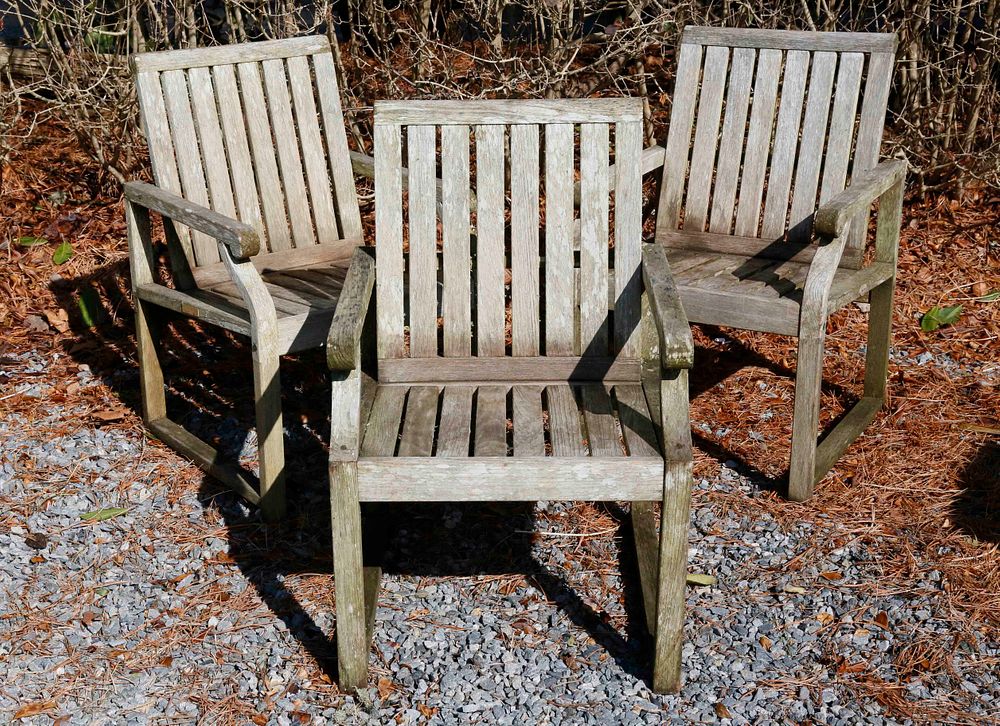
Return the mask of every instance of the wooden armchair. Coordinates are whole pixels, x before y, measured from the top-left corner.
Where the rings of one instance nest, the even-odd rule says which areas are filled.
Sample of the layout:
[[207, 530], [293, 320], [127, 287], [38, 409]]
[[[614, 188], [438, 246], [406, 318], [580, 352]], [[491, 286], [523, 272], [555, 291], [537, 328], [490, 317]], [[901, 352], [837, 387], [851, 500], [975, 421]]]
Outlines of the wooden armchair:
[[[656, 240], [665, 248], [687, 317], [693, 322], [799, 336], [789, 488], [790, 498], [803, 501], [844, 450], [870, 422], [884, 401], [905, 165], [901, 160], [877, 163], [897, 37], [891, 34], [827, 33], [687, 27], [682, 34], [657, 215]], [[871, 302], [863, 399], [817, 444], [824, 338], [829, 314], [866, 294]], [[879, 201], [877, 234], [872, 259], [863, 258], [869, 208]]]
[[[632, 99], [578, 101], [380, 102], [375, 104], [376, 212], [377, 248], [356, 250], [330, 329], [327, 350], [332, 376], [330, 474], [340, 683], [347, 689], [365, 684], [380, 570], [362, 565], [360, 502], [541, 500], [546, 499], [631, 500], [647, 623], [656, 640], [653, 688], [673, 691], [679, 686], [691, 465], [687, 378], [694, 346], [660, 246], [641, 247], [641, 103]], [[573, 250], [575, 145], [579, 137], [580, 255]], [[475, 149], [476, 234], [470, 234], [470, 147]], [[402, 159], [409, 160], [409, 204], [403, 205]], [[656, 538], [652, 502], [663, 502], [660, 537]], [[440, 200], [433, 181], [439, 158], [443, 177]], [[615, 183], [612, 226], [609, 174]], [[544, 186], [544, 222], [540, 219], [540, 186]]]
[[[124, 187], [145, 423], [153, 433], [260, 507], [266, 519], [279, 519], [284, 513], [284, 463], [279, 373], [280, 355], [323, 345], [352, 252], [361, 243], [362, 228], [332, 55], [328, 40], [321, 36], [198, 49], [139, 54], [131, 60], [156, 185], [130, 181]], [[258, 487], [241, 468], [221, 462], [218, 452], [167, 417], [160, 356], [162, 317], [167, 310], [250, 337], [253, 351], [254, 390], [260, 471]], [[150, 211], [163, 216], [173, 275], [172, 287], [154, 270], [157, 257], [150, 236]]]

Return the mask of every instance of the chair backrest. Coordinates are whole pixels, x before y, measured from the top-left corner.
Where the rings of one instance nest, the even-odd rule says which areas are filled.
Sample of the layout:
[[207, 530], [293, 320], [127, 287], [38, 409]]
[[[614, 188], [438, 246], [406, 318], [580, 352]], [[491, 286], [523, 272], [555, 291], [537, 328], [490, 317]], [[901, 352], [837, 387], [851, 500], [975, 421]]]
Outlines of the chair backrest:
[[[131, 61], [156, 185], [257, 228], [261, 238], [261, 254], [285, 252], [346, 241], [359, 245], [362, 231], [335, 70], [329, 42], [323, 36], [225, 46], [138, 54]], [[188, 265], [196, 271], [221, 262], [216, 242], [204, 234], [178, 229]]]
[[[583, 370], [605, 372], [615, 359], [636, 358], [640, 308], [641, 180], [642, 107], [637, 99], [379, 102], [375, 103], [376, 285], [379, 378], [401, 371], [433, 380], [440, 370], [462, 368], [473, 381], [495, 376], [532, 377], [530, 371], [576, 370], [578, 378], [589, 377]], [[408, 166], [408, 200], [404, 206], [403, 166]], [[609, 164], [616, 163], [613, 195], [609, 188]], [[574, 184], [580, 178], [580, 206], [575, 209]], [[470, 183], [475, 188], [475, 211], [470, 210]], [[542, 357], [563, 359], [547, 369]], [[580, 238], [578, 253], [573, 240], [578, 223]], [[438, 168], [441, 173], [440, 198], [435, 180]], [[396, 366], [382, 364], [383, 359], [399, 359]], [[590, 363], [577, 366], [583, 356]]]
[[[845, 188], [848, 178], [877, 164], [896, 45], [895, 34], [810, 32], [688, 27], [682, 33], [657, 217], [657, 239], [667, 245], [725, 247], [734, 241], [719, 241], [714, 234], [764, 239], [761, 249], [774, 252], [778, 238], [805, 244], [810, 238], [812, 218], [817, 206]], [[865, 213], [854, 223], [843, 264], [858, 267], [864, 241]], [[742, 241], [749, 248], [755, 247], [752, 240]], [[675, 234], [681, 226], [685, 235]]]

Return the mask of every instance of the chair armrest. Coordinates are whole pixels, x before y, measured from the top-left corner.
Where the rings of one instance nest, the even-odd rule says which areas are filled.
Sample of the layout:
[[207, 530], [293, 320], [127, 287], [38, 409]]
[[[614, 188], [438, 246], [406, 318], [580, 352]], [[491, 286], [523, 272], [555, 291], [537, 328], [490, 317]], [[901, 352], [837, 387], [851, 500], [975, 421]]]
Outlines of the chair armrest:
[[359, 366], [358, 354], [359, 345], [375, 282], [375, 265], [374, 252], [372, 248], [359, 247], [354, 251], [343, 287], [337, 303], [327, 338], [327, 360], [330, 370], [349, 371], [353, 370]]
[[689, 368], [693, 367], [694, 348], [693, 339], [688, 321], [682, 306], [675, 282], [672, 276], [664, 248], [657, 244], [643, 244], [642, 269], [643, 280], [658, 334], [661, 364], [664, 368]]
[[125, 197], [133, 203], [215, 238], [219, 242], [226, 245], [231, 255], [237, 260], [244, 260], [257, 254], [260, 250], [260, 240], [256, 231], [250, 226], [200, 205], [189, 201], [180, 196], [156, 186], [138, 181], [131, 181], [124, 184]]
[[848, 187], [819, 207], [814, 218], [814, 233], [820, 236], [830, 238], [838, 236], [857, 214], [870, 206], [884, 193], [895, 185], [902, 183], [906, 169], [906, 162], [899, 160], [886, 160], [854, 178]]

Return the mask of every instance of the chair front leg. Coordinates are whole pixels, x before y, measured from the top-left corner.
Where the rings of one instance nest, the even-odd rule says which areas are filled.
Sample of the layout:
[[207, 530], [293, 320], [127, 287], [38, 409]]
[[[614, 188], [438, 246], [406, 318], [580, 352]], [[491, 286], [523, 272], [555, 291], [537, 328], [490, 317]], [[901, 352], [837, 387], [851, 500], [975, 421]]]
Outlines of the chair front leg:
[[792, 433], [792, 443], [789, 476], [789, 498], [795, 501], [806, 501], [812, 494], [815, 483], [816, 456], [819, 419], [823, 356], [825, 339], [825, 321], [815, 329], [800, 331], [797, 356]]
[[265, 521], [276, 522], [284, 518], [286, 510], [285, 493], [285, 481], [286, 477], [284, 456], [279, 363], [279, 357], [274, 350], [261, 350], [255, 342], [253, 357], [255, 412], [260, 474], [260, 507]]
[[363, 687], [367, 681], [368, 657], [368, 641], [366, 629], [365, 588], [363, 569], [361, 515], [358, 494], [357, 461], [330, 461], [330, 487], [337, 628], [336, 632], [339, 686], [346, 691]]

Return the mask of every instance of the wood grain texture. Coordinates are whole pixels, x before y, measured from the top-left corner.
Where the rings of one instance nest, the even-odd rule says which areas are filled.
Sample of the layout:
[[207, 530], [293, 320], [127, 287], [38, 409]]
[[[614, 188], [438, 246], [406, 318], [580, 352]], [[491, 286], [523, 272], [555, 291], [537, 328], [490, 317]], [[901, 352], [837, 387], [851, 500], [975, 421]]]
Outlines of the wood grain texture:
[[539, 252], [539, 126], [535, 124], [511, 126], [511, 261], [512, 355], [517, 356], [537, 356], [540, 349], [540, 300], [541, 294], [539, 274], [541, 260]]
[[580, 217], [581, 227], [580, 250], [580, 329], [581, 347], [592, 355], [607, 355], [609, 350], [608, 341], [609, 250], [608, 243], [609, 183], [608, 162], [609, 140], [607, 124], [582, 124], [580, 130]]
[[367, 422], [362, 441], [361, 457], [392, 457], [396, 452], [407, 392], [406, 388], [383, 387], [379, 386], [376, 391], [370, 415]]
[[440, 420], [444, 423], [440, 428], [435, 454], [440, 457], [466, 457], [470, 455], [473, 399], [476, 388], [471, 385], [449, 385], [443, 390]]
[[774, 239], [785, 235], [788, 210], [788, 201], [799, 138], [800, 123], [810, 54], [805, 51], [791, 51], [786, 56], [785, 69], [781, 84], [781, 95], [771, 156], [761, 233], [762, 237]]
[[415, 124], [429, 124], [488, 125], [610, 123], [625, 120], [642, 121], [642, 103], [640, 99], [620, 99], [609, 99], [512, 100], [419, 101], [375, 101], [375, 111], [385, 122], [402, 125]]
[[564, 385], [548, 385], [546, 389], [547, 408], [549, 415], [549, 428], [552, 450], [554, 457], [581, 457], [586, 455], [587, 450], [584, 444], [585, 437], [581, 427], [581, 421], [576, 399], [572, 388]]
[[469, 126], [457, 125], [441, 128], [442, 208], [442, 262], [443, 270], [442, 313], [444, 330], [443, 351], [445, 356], [471, 356], [471, 277], [470, 220], [469, 191], [470, 179], [469, 145]]
[[435, 204], [436, 152], [436, 135], [434, 126], [411, 126], [407, 129], [408, 141], [407, 146], [410, 178], [408, 215], [409, 233], [409, 254], [408, 263], [410, 351], [412, 356], [420, 357], [437, 355], [437, 324], [438, 308], [437, 285], [437, 222]]
[[671, 275], [665, 250], [660, 245], [646, 245], [643, 249], [643, 258], [642, 271], [645, 288], [649, 301], [659, 338], [660, 359], [663, 366], [669, 368], [675, 367], [690, 368], [693, 364], [694, 349], [693, 340], [684, 309], [674, 281]]
[[642, 124], [623, 122], [616, 124], [615, 155], [616, 159], [614, 279], [615, 283], [614, 324], [614, 337], [615, 351], [627, 357], [638, 357], [638, 329], [642, 283], [640, 267], [642, 238], [642, 183], [639, 171], [639, 161], [642, 145]]
[[587, 431], [588, 448], [592, 457], [609, 457], [622, 456], [624, 452], [619, 441], [619, 437], [613, 413], [613, 405], [610, 392], [606, 387], [598, 385], [583, 385], [580, 390], [582, 409]]
[[742, 175], [740, 181], [739, 199], [734, 231], [736, 235], [751, 237], [756, 236], [759, 228], [765, 176], [771, 144], [771, 136], [774, 123], [778, 85], [781, 72], [782, 53], [777, 50], [766, 49], [759, 52], [753, 91], [752, 109], [748, 128]]
[[359, 248], [354, 255], [339, 297], [327, 337], [326, 351], [328, 367], [332, 370], [352, 370], [359, 364], [357, 350], [359, 345], [375, 281], [375, 264], [372, 251], [364, 248]]
[[704, 71], [699, 101], [688, 183], [683, 226], [685, 230], [704, 231], [708, 214], [709, 200], [715, 165], [722, 105], [728, 72], [729, 48], [713, 46], [706, 49]]
[[520, 458], [531, 457], [540, 457], [545, 455], [542, 397], [543, 388], [539, 386], [523, 385], [514, 385], [512, 391], [513, 451], [513, 456]]
[[687, 26], [683, 31], [681, 43], [791, 50], [809, 50], [861, 52], [894, 52], [896, 45], [896, 34], [833, 32], [820, 32], [726, 28], [695, 26]]
[[545, 354], [550, 355], [574, 355], [574, 314], [575, 298], [573, 282], [574, 256], [572, 239], [574, 143], [573, 125], [565, 123], [555, 123], [545, 126], [545, 181], [546, 201], [545, 226]]
[[750, 94], [756, 53], [753, 49], [738, 48], [733, 51], [725, 107], [725, 112], [719, 149], [708, 231], [727, 234], [732, 231], [735, 201], [743, 153]]
[[375, 194], [376, 244], [378, 252], [378, 270], [376, 279], [378, 358], [401, 357], [404, 349], [403, 330], [403, 262], [401, 156], [399, 127], [375, 124], [375, 148], [379, 150], [376, 157]]
[[859, 53], [843, 53], [840, 57], [836, 81], [836, 88], [829, 126], [827, 147], [823, 163], [822, 180], [820, 190], [819, 203], [822, 204], [844, 188], [854, 140], [854, 130], [861, 77], [864, 61], [864, 55]]
[[130, 57], [130, 64], [134, 73], [226, 65], [241, 62], [256, 62], [269, 59], [278, 59], [296, 56], [330, 52], [330, 44], [325, 36], [317, 35], [298, 38], [227, 45], [212, 47], [153, 52], [137, 54]]
[[611, 382], [635, 380], [638, 376], [639, 368], [638, 360], [621, 357], [616, 359], [585, 356], [542, 356], [536, 357], [404, 358], [379, 359], [379, 380], [384, 383], [437, 382], [568, 381], [607, 381]]
[[668, 136], [665, 149], [663, 172], [657, 211], [656, 232], [657, 236], [677, 229], [684, 197], [684, 193], [701, 72], [702, 48], [698, 45], [681, 43], [671, 110]]
[[483, 385], [478, 388], [476, 396], [476, 414], [473, 450], [476, 457], [506, 457], [508, 453], [506, 437], [507, 432], [506, 421], [506, 402], [509, 385]]
[[421, 456], [426, 457], [431, 455], [435, 437], [435, 428], [440, 388], [433, 386], [414, 386], [408, 392], [399, 446], [397, 455], [401, 457]]
[[504, 284], [506, 259], [505, 252], [505, 176], [504, 127], [499, 125], [477, 125], [475, 129], [476, 139], [477, 232], [476, 253], [476, 349], [479, 356], [502, 356], [505, 348], [505, 297]]

